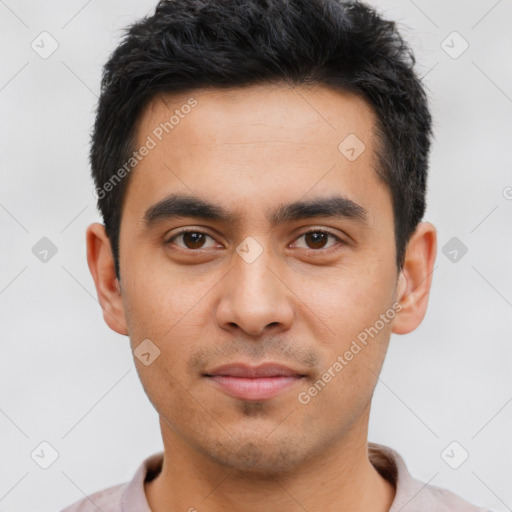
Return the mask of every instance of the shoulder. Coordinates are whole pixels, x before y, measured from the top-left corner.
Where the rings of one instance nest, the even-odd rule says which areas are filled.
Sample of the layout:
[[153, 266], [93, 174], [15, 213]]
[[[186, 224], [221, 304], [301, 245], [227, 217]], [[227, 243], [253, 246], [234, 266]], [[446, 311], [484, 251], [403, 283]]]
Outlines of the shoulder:
[[144, 486], [145, 480], [154, 478], [160, 472], [163, 461], [163, 452], [159, 452], [151, 455], [142, 462], [137, 469], [132, 479], [128, 482], [116, 485], [94, 493], [79, 500], [59, 512], [133, 512], [151, 512], [145, 495]]
[[412, 477], [402, 457], [394, 450], [386, 446], [375, 443], [368, 443], [368, 451], [371, 462], [381, 475], [395, 485], [396, 495], [389, 512], [492, 512], [488, 509], [480, 507], [472, 504], [456, 494], [446, 489], [428, 483], [424, 483]]
[[64, 509], [60, 512], [98, 512], [99, 509], [103, 512], [121, 512], [122, 508], [122, 494], [127, 484], [121, 484], [102, 490], [98, 491], [75, 502]]
[[477, 506], [470, 503], [458, 495], [446, 489], [428, 484], [423, 489], [421, 499], [421, 503], [424, 504], [425, 510], [429, 510], [433, 506], [437, 512], [492, 512], [488, 509]]

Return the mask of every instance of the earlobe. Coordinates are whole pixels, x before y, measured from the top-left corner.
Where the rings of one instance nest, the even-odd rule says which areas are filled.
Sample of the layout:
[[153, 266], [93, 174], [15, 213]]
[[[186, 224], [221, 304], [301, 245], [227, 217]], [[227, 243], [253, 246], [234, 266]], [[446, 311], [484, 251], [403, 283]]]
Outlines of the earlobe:
[[423, 319], [426, 312], [437, 248], [437, 234], [434, 226], [427, 222], [420, 222], [408, 242], [404, 263], [398, 279], [396, 295], [396, 301], [401, 304], [401, 309], [393, 321], [392, 332], [398, 334], [406, 334], [417, 328]]
[[115, 267], [110, 242], [106, 234], [104, 225], [98, 223], [94, 223], [89, 226], [86, 233], [87, 253], [87, 258], [89, 269], [94, 280], [98, 298], [103, 311], [104, 320], [111, 329], [120, 334], [124, 335], [128, 335], [127, 327], [120, 285], [115, 272]]

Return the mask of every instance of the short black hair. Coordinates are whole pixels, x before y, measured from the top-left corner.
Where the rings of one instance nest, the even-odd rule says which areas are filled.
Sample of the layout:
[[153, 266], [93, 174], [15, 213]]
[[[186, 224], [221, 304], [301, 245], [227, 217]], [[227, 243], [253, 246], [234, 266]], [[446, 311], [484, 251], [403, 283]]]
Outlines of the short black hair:
[[397, 268], [403, 267], [407, 242], [424, 215], [428, 161], [432, 124], [424, 88], [414, 69], [414, 55], [397, 30], [395, 22], [384, 19], [371, 7], [359, 1], [329, 0], [160, 0], [153, 14], [131, 25], [104, 67], [96, 118], [91, 138], [90, 159], [99, 207], [112, 248], [117, 275], [119, 279], [119, 237], [122, 205], [129, 178], [126, 165], [134, 150], [137, 121], [148, 102], [159, 94], [182, 93], [205, 87], [224, 88], [281, 83], [289, 85], [322, 85], [363, 96], [376, 115], [378, 174], [389, 188], [393, 205]]

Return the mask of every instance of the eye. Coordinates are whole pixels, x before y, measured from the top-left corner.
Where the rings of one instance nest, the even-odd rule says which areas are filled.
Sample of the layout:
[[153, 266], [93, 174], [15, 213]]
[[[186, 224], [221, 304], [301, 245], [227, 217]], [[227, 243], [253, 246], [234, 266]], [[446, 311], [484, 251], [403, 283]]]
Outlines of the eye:
[[[190, 250], [206, 249], [215, 247], [215, 239], [205, 232], [194, 230], [184, 230], [167, 239], [165, 244], [174, 244], [183, 249]], [[315, 229], [302, 234], [296, 240], [303, 238], [306, 244], [297, 248], [316, 250], [328, 249], [338, 243], [344, 246], [345, 242], [341, 238], [328, 231], [320, 229]], [[204, 245], [209, 238], [213, 243], [213, 245]], [[329, 238], [334, 242], [328, 245]], [[181, 240], [181, 244], [175, 242]]]
[[[206, 233], [199, 231], [188, 231], [184, 230], [174, 235], [166, 241], [166, 244], [174, 243], [176, 239], [181, 239], [184, 245], [176, 244], [180, 248], [193, 250], [198, 249], [204, 249], [209, 247], [204, 245], [206, 239], [209, 238], [213, 241], [215, 240], [212, 237]], [[210, 247], [214, 247], [216, 245], [210, 246]]]
[[342, 244], [346, 243], [341, 239], [332, 233], [328, 231], [319, 229], [315, 229], [302, 234], [296, 239], [298, 240], [304, 237], [307, 246], [301, 248], [311, 249], [316, 250], [327, 249], [335, 245], [335, 243], [330, 246], [326, 247], [327, 242], [328, 244], [329, 237], [335, 241], [333, 242], [338, 242]]

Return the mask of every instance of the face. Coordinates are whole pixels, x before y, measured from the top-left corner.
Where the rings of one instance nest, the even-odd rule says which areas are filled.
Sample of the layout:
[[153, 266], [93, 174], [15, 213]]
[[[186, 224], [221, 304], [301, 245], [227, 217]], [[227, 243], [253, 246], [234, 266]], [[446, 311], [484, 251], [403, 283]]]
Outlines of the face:
[[120, 278], [124, 320], [134, 351], [145, 340], [144, 361], [134, 358], [144, 389], [160, 416], [164, 439], [227, 467], [266, 474], [285, 471], [359, 436], [365, 439], [371, 398], [383, 361], [395, 315], [397, 275], [391, 194], [376, 173], [374, 114], [360, 97], [322, 87], [309, 88], [268, 85], [226, 90], [199, 90], [189, 94], [156, 98], [145, 110], [138, 125], [136, 148], [149, 147], [132, 173], [123, 205], [120, 235]]

